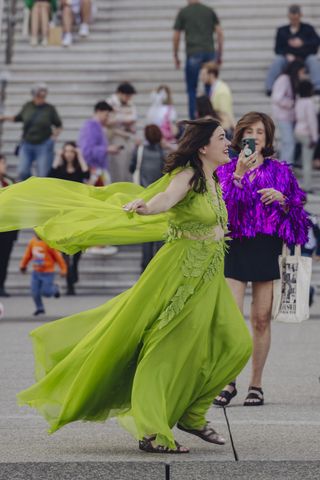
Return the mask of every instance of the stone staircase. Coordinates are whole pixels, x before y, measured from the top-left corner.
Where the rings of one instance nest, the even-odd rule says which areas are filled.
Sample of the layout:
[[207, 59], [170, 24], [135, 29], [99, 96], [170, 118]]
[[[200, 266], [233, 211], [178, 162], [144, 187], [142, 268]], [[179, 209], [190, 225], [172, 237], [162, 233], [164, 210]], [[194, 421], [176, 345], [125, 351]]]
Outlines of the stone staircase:
[[[9, 67], [3, 66], [4, 52], [4, 27], [0, 49], [0, 71], [7, 70], [10, 76], [7, 92], [6, 113], [15, 113], [28, 98], [33, 82], [46, 81], [49, 87], [49, 101], [56, 105], [64, 121], [64, 129], [59, 142], [76, 139], [80, 125], [91, 114], [93, 104], [99, 99], [105, 98], [114, 91], [119, 81], [128, 80], [134, 84], [138, 92], [136, 99], [140, 128], [144, 123], [145, 114], [149, 104], [149, 92], [160, 83], [168, 83], [172, 89], [174, 101], [181, 119], [186, 117], [186, 98], [183, 71], [176, 71], [173, 66], [171, 46], [172, 26], [177, 11], [187, 3], [183, 0], [96, 0], [98, 11], [95, 22], [92, 26], [90, 37], [85, 41], [78, 39], [69, 50], [58, 47], [32, 48], [22, 34], [23, 0], [19, 4], [13, 62]], [[208, 0], [204, 2], [214, 7], [221, 20], [225, 35], [224, 65], [221, 75], [231, 86], [234, 96], [235, 113], [237, 118], [247, 111], [252, 109], [270, 112], [270, 99], [264, 96], [264, 80], [267, 68], [272, 60], [275, 29], [286, 21], [286, 9], [292, 0], [267, 0], [262, 4], [253, 0]], [[115, 257], [96, 260], [85, 254], [80, 264], [81, 278], [78, 290], [82, 292], [115, 293], [131, 285], [138, 276], [140, 256], [138, 247], [123, 247]], [[29, 233], [22, 233], [14, 252], [8, 280], [8, 290], [21, 293], [27, 291], [27, 279], [17, 273], [18, 262]], [[4, 127], [3, 151], [8, 157], [10, 174], [15, 175], [17, 159], [11, 154], [20, 136], [20, 125], [6, 123]], [[305, 21], [311, 21], [320, 32], [320, 17], [319, 0], [302, 0]], [[310, 196], [310, 210], [319, 214], [319, 195]], [[319, 174], [314, 175], [314, 187], [319, 193]], [[316, 283], [320, 284], [320, 271], [316, 270]], [[183, 44], [180, 57], [183, 58]]]

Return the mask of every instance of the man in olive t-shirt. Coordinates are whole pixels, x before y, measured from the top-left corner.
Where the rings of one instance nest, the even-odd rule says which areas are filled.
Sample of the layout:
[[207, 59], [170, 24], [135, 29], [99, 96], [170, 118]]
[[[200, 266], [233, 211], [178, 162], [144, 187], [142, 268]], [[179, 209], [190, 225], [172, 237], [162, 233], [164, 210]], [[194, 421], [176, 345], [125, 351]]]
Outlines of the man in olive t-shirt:
[[[180, 69], [179, 50], [180, 38], [182, 30], [185, 34], [186, 50], [185, 76], [189, 103], [189, 115], [191, 119], [195, 119], [196, 99], [197, 89], [199, 74], [203, 63], [214, 60], [219, 64], [222, 64], [223, 37], [223, 32], [218, 18], [214, 10], [196, 0], [188, 0], [188, 6], [180, 10], [176, 18], [174, 26], [173, 44], [174, 58], [176, 68]], [[217, 33], [217, 51], [215, 51], [214, 40], [214, 33]]]
[[36, 84], [32, 90], [32, 100], [24, 104], [22, 108], [18, 114], [14, 116], [0, 116], [0, 121], [5, 121], [22, 122], [23, 126], [23, 132], [19, 150], [19, 163], [18, 176], [19, 180], [24, 180], [31, 176], [33, 163], [36, 163], [36, 175], [42, 177], [46, 177], [51, 168], [54, 154], [54, 141], [60, 133], [62, 127], [62, 123], [55, 107], [46, 102], [48, 90], [45, 84]]

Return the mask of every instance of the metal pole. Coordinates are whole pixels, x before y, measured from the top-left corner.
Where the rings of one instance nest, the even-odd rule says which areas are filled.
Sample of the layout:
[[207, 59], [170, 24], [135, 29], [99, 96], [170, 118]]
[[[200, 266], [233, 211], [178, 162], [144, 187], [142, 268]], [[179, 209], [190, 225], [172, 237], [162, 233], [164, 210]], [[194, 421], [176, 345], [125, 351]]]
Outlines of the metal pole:
[[7, 35], [6, 50], [5, 63], [7, 64], [11, 64], [12, 62], [13, 50], [14, 39], [14, 35], [16, 20], [16, 0], [7, 0], [7, 6], [8, 4], [7, 13]]
[[[7, 79], [3, 77], [4, 78], [0, 78], [0, 115], [3, 115], [4, 113], [4, 106], [6, 93]], [[3, 145], [2, 138], [3, 140], [3, 123], [1, 120], [0, 125], [0, 153], [1, 153]]]

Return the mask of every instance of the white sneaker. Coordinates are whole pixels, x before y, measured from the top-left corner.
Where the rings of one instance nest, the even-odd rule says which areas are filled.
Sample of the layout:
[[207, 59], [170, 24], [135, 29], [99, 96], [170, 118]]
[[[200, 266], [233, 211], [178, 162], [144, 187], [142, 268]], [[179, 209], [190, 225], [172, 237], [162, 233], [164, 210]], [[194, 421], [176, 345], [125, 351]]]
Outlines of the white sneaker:
[[83, 23], [80, 25], [79, 32], [79, 36], [82, 37], [88, 37], [89, 33], [89, 25], [85, 23]]
[[36, 37], [31, 37], [30, 44], [33, 48], [34, 47], [38, 45], [38, 38]]
[[97, 255], [113, 255], [117, 253], [118, 252], [118, 248], [114, 246], [107, 246], [103, 247], [93, 247], [87, 250], [87, 253]]
[[46, 47], [48, 46], [48, 40], [47, 38], [43, 38], [41, 42], [41, 46]]
[[65, 33], [63, 38], [62, 45], [64, 47], [68, 47], [72, 45], [73, 41], [72, 34], [70, 33]]

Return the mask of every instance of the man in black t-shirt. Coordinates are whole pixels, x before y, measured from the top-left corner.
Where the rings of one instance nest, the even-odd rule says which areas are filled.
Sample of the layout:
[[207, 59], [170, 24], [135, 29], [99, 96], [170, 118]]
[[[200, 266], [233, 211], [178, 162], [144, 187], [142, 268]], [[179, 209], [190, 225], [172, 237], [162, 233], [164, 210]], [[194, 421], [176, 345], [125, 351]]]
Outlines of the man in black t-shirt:
[[[202, 65], [207, 62], [215, 60], [218, 64], [222, 64], [223, 36], [223, 32], [218, 18], [213, 9], [201, 3], [197, 0], [188, 0], [189, 5], [179, 11], [174, 24], [173, 46], [174, 60], [176, 68], [180, 69], [179, 48], [181, 31], [185, 32], [186, 54], [185, 76], [189, 103], [189, 115], [191, 119], [195, 118], [197, 88], [199, 75]], [[217, 36], [217, 51], [215, 50], [214, 39], [214, 32]]]
[[275, 49], [276, 57], [268, 72], [265, 85], [267, 95], [271, 94], [273, 84], [277, 77], [281, 74], [288, 63], [297, 60], [303, 60], [309, 72], [312, 82], [317, 93], [320, 93], [320, 63], [317, 57], [318, 49], [320, 45], [320, 38], [312, 25], [301, 22], [302, 14], [300, 6], [295, 4], [290, 6], [288, 10], [289, 25], [280, 27], [277, 31]]

